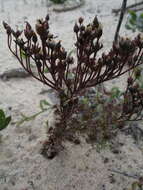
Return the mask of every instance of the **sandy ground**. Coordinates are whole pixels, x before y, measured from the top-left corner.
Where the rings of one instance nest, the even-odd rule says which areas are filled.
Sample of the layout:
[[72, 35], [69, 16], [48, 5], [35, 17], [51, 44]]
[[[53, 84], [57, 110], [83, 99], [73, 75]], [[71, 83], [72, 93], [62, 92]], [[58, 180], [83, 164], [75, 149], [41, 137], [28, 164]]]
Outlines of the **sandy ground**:
[[[96, 147], [83, 142], [79, 145], [74, 145], [70, 143], [65, 144], [65, 149], [55, 159], [48, 161], [39, 154], [41, 143], [45, 138], [45, 122], [53, 116], [50, 110], [32, 121], [23, 123], [21, 126], [17, 127], [14, 123], [20, 119], [20, 113], [31, 115], [39, 111], [39, 101], [45, 99], [50, 102], [52, 95], [48, 94], [43, 95], [39, 94], [43, 88], [48, 88], [31, 78], [23, 79], [12, 79], [5, 81], [0, 80], [0, 108], [3, 108], [7, 113], [12, 115], [12, 122], [6, 129], [1, 132], [2, 136], [2, 141], [0, 144], [0, 190], [106, 190], [119, 190], [128, 189], [135, 179], [114, 173], [112, 170], [121, 171], [133, 175], [143, 176], [143, 154], [142, 143], [136, 144], [134, 140], [131, 136], [121, 132], [117, 136], [116, 140], [112, 145], [112, 149], [107, 146], [99, 152]], [[113, 39], [118, 19], [112, 12], [112, 8], [120, 8], [122, 0], [87, 0], [84, 6], [74, 11], [59, 13], [52, 12], [52, 5], [47, 7], [45, 0], [0, 0], [0, 21], [5, 20], [11, 25], [15, 27], [19, 26], [23, 28], [24, 22], [27, 20], [34, 25], [35, 19], [44, 17], [49, 12], [51, 30], [60, 38], [67, 49], [74, 48], [74, 36], [72, 30], [73, 25], [79, 16], [85, 17], [87, 22], [97, 14], [103, 25], [104, 31], [102, 40], [106, 51], [111, 45]], [[12, 56], [8, 50], [6, 42], [6, 37], [2, 25], [0, 27], [0, 74], [9, 69], [20, 67], [16, 59]], [[125, 35], [129, 34], [132, 36], [131, 32], [126, 31], [123, 23], [121, 34]], [[118, 80], [120, 87], [124, 86], [124, 78]], [[134, 0], [129, 0], [129, 4], [134, 2]]]

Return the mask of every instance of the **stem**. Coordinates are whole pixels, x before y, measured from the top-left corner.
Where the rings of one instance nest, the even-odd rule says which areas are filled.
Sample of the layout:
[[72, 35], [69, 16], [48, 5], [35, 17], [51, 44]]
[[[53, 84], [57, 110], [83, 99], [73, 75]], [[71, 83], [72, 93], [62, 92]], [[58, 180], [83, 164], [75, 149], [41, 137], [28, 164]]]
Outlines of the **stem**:
[[127, 0], [123, 0], [122, 4], [120, 17], [119, 20], [116, 31], [114, 39], [114, 42], [117, 42], [119, 34], [120, 29], [123, 19], [125, 12], [126, 8]]

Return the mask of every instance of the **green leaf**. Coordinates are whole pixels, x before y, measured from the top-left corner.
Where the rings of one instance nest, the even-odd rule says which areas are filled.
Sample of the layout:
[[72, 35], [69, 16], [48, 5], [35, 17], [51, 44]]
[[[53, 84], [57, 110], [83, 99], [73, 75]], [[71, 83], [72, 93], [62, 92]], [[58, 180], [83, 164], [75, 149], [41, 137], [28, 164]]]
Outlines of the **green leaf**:
[[5, 114], [3, 110], [1, 108], [0, 110], [0, 121], [5, 120]]
[[74, 75], [71, 71], [69, 74], [68, 72], [68, 77], [66, 78], [70, 79], [73, 79], [74, 77]]
[[43, 109], [43, 111], [48, 109], [44, 107], [47, 106], [45, 107], [50, 106], [51, 106], [51, 104], [45, 100], [40, 100], [40, 107], [42, 111]]
[[112, 100], [114, 98], [119, 98], [122, 94], [118, 87], [113, 87], [111, 90], [111, 96]]
[[22, 58], [23, 57], [25, 60], [27, 56], [26, 55], [24, 51], [22, 50], [20, 50], [20, 54]]
[[44, 73], [49, 73], [49, 69], [47, 68], [45, 68], [44, 71]]
[[142, 19], [143, 19], [143, 13], [141, 13], [139, 17]]
[[137, 15], [135, 11], [130, 10], [128, 11], [133, 21], [134, 19], [134, 22], [137, 18]]
[[2, 130], [7, 127], [10, 121], [11, 121], [11, 117], [9, 116], [10, 117], [6, 117], [4, 112], [1, 108], [0, 110], [0, 130]]
[[127, 22], [125, 26], [127, 30], [133, 30], [131, 31], [135, 32], [135, 27], [134, 27], [129, 24]]
[[132, 24], [132, 28], [135, 24], [136, 26], [136, 20], [130, 19], [129, 22], [131, 26]]
[[5, 127], [5, 115], [3, 111], [4, 110], [0, 110], [0, 130], [4, 129]]
[[88, 98], [83, 98], [82, 100], [82, 104], [87, 105], [89, 102]]
[[125, 24], [126, 29], [131, 30], [134, 32], [136, 31], [136, 29], [141, 32], [143, 32], [143, 13], [139, 14], [137, 14], [133, 11], [129, 11], [129, 15], [126, 25]]

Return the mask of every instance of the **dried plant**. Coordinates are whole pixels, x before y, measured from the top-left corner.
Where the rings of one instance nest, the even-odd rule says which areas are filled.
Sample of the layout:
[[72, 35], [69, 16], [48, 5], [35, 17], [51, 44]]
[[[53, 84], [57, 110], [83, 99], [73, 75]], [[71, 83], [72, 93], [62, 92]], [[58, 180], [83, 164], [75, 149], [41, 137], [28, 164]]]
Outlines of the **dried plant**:
[[[84, 93], [87, 88], [96, 86], [106, 81], [111, 80], [120, 76], [141, 64], [142, 64], [143, 46], [143, 41], [140, 35], [139, 35], [133, 40], [122, 38], [119, 39], [118, 43], [114, 43], [111, 49], [107, 54], [103, 53], [98, 59], [97, 54], [103, 46], [100, 42], [100, 39], [102, 35], [102, 28], [96, 16], [91, 24], [85, 25], [83, 18], [79, 18], [78, 23], [76, 23], [73, 30], [76, 36], [76, 40], [75, 44], [76, 50], [76, 57], [74, 58], [68, 55], [61, 43], [61, 41], [56, 41], [56, 37], [49, 32], [49, 18], [48, 14], [44, 20], [37, 20], [36, 27], [36, 33], [27, 21], [23, 36], [22, 31], [14, 31], [7, 23], [3, 22], [4, 27], [7, 33], [7, 39], [8, 46], [13, 55], [18, 59], [23, 68], [35, 78], [53, 89], [58, 93], [59, 99], [59, 105], [55, 105], [55, 124], [49, 128], [48, 134], [49, 134], [48, 140], [44, 143], [42, 153], [49, 158], [53, 158], [58, 152], [68, 125], [67, 124], [78, 104], [78, 100], [81, 94]], [[128, 87], [125, 94], [128, 94], [128, 91], [133, 95], [130, 90], [130, 86], [134, 83], [128, 82]], [[123, 116], [130, 114], [124, 111]], [[135, 98], [140, 98], [139, 93]], [[124, 109], [126, 106], [126, 102], [124, 102]], [[36, 66], [36, 73], [33, 64]], [[131, 102], [134, 103], [134, 97]], [[25, 58], [22, 57], [24, 53]]]

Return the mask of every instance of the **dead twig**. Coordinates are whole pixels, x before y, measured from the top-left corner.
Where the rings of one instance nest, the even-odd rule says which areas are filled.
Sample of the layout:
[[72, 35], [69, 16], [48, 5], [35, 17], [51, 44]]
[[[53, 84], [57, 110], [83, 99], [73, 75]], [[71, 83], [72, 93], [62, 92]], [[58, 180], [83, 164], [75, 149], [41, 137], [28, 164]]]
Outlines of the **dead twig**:
[[125, 12], [126, 8], [127, 0], [123, 0], [122, 4], [120, 17], [119, 20], [116, 31], [114, 39], [114, 42], [118, 42], [117, 41], [119, 34], [120, 29], [123, 19]]
[[141, 176], [126, 174], [128, 173], [123, 172], [113, 169], [109, 169], [109, 171], [119, 174], [123, 175], [127, 177], [130, 177], [135, 179], [139, 179], [140, 177]]
[[[141, 5], [143, 5], [143, 0], [142, 2], [136, 3], [126, 7], [125, 11], [128, 11], [130, 9], [135, 8]], [[112, 9], [112, 12], [116, 14], [117, 14], [123, 9], [121, 8], [117, 9]], [[137, 11], [141, 9], [135, 9]]]

